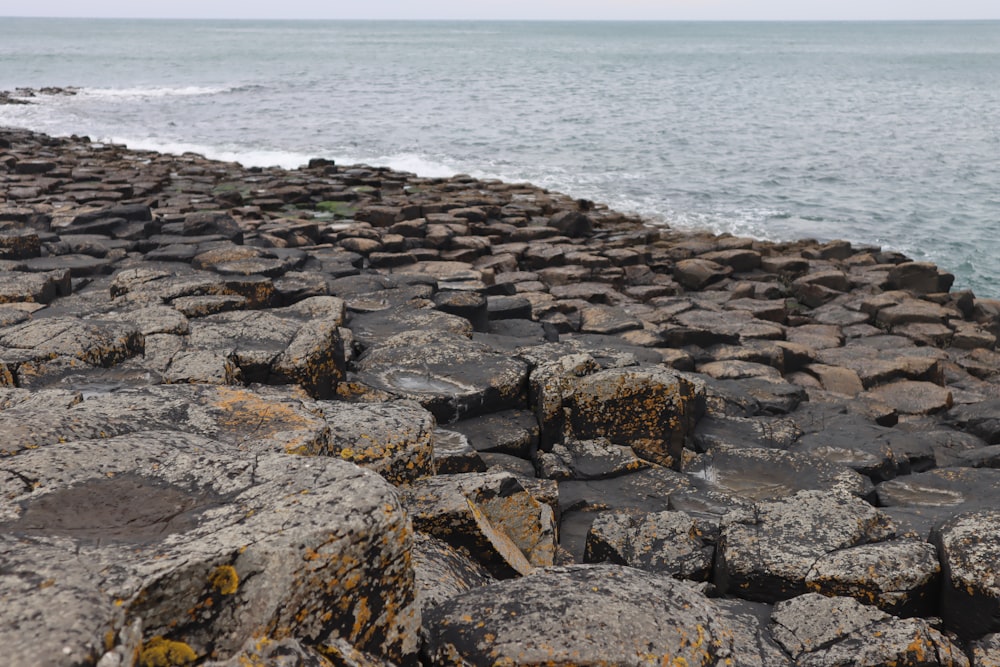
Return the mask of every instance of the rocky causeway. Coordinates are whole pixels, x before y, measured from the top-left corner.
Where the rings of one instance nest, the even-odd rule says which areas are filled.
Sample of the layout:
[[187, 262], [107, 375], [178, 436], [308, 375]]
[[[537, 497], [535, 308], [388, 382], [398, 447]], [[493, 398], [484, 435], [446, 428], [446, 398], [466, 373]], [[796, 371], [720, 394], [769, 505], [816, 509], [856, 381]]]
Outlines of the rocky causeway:
[[0, 640], [8, 665], [425, 666], [461, 665], [996, 666], [1000, 654], [1000, 303], [952, 289], [953, 275], [897, 253], [840, 241], [779, 243], [674, 230], [534, 186], [465, 177], [433, 178], [316, 158], [297, 170], [261, 168], [0, 128], [0, 613]]

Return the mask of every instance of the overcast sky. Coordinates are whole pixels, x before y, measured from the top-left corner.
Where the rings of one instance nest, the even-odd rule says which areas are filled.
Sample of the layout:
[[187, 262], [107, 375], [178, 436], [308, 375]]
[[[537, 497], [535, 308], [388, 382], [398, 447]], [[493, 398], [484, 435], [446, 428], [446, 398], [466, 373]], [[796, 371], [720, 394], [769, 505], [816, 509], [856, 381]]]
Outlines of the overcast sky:
[[479, 0], [280, 0], [88, 0], [34, 0], [30, 2], [0, 0], [0, 16], [166, 17], [171, 18], [281, 18], [380, 19], [524, 19], [557, 20], [901, 20], [948, 19], [1000, 19], [1000, 0]]

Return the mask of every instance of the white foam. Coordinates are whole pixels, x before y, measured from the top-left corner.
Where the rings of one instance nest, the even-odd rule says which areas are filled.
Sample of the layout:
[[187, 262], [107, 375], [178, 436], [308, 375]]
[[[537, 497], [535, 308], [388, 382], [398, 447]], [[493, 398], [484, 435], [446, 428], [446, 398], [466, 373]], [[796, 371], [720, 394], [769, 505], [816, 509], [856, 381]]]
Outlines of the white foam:
[[81, 88], [77, 94], [82, 97], [128, 99], [175, 97], [208, 96], [232, 91], [238, 88], [233, 86], [198, 86], [158, 87], [148, 87], [102, 88]]
[[255, 150], [233, 146], [220, 147], [152, 138], [140, 138], [111, 136], [98, 139], [103, 142], [127, 145], [130, 149], [155, 151], [160, 153], [178, 155], [185, 153], [195, 153], [210, 159], [228, 162], [236, 162], [246, 167], [280, 167], [286, 169], [293, 169], [308, 163], [309, 159], [317, 156], [297, 152], [274, 150]]

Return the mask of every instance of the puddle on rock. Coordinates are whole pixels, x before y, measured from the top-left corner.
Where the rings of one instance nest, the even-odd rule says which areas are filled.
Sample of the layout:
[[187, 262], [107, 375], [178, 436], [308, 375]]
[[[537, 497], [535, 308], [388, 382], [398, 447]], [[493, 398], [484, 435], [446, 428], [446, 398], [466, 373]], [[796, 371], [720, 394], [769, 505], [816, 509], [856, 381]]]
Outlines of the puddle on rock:
[[221, 496], [191, 490], [132, 473], [125, 473], [113, 477], [92, 479], [48, 493], [27, 502], [24, 511], [18, 520], [0, 525], [0, 530], [16, 534], [67, 537], [99, 544], [104, 541], [147, 544], [159, 541], [170, 534], [187, 531], [196, 527], [201, 513], [222, 503]]
[[474, 391], [473, 387], [434, 374], [403, 370], [393, 370], [383, 375], [383, 380], [389, 388], [411, 393], [434, 394], [447, 394], [451, 395], [464, 394]]

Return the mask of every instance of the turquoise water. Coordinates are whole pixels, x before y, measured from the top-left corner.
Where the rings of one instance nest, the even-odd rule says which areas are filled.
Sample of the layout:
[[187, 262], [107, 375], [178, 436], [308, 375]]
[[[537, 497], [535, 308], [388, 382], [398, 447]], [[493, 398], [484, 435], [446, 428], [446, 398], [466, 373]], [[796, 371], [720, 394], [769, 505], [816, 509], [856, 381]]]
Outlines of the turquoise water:
[[461, 173], [531, 182], [649, 216], [678, 228], [702, 228], [777, 240], [807, 237], [873, 243], [938, 263], [981, 296], [1000, 296], [1000, 22], [842, 23], [277, 22], [0, 19], [0, 87], [78, 86], [76, 97], [44, 97], [34, 106], [0, 106], [0, 122], [58, 134], [78, 134], [166, 151], [190, 150], [251, 165], [297, 166], [312, 156], [391, 166], [426, 175]]

